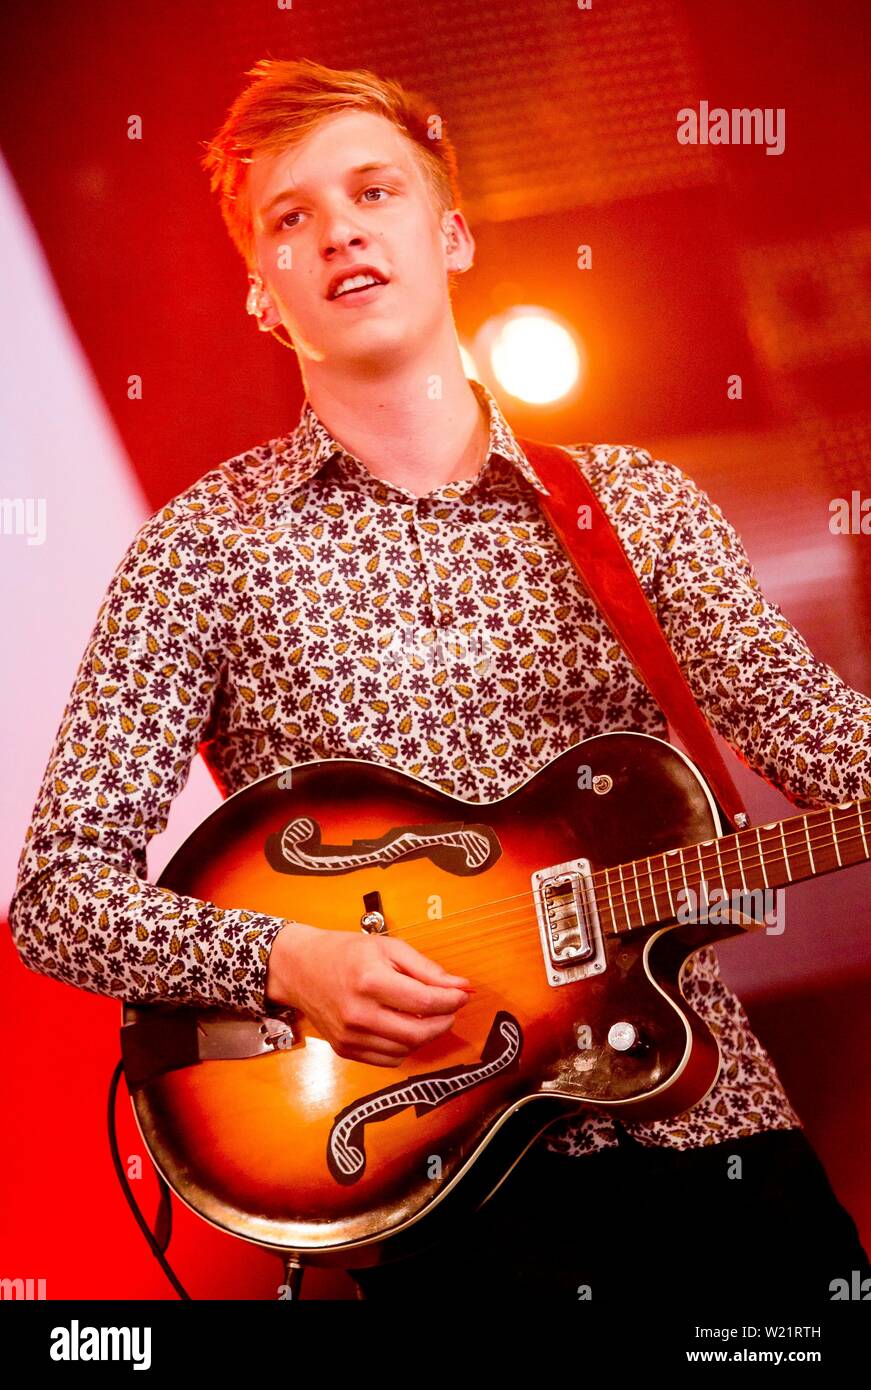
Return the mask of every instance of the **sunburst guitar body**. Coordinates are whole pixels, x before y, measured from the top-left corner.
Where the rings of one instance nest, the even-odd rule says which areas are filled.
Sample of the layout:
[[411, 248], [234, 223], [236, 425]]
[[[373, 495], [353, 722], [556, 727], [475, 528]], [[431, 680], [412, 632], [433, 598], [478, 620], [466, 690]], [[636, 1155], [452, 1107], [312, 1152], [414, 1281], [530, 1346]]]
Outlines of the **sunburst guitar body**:
[[680, 970], [693, 951], [760, 926], [750, 915], [681, 912], [692, 901], [791, 882], [867, 859], [867, 799], [738, 832], [726, 827], [705, 781], [685, 756], [661, 739], [614, 732], [573, 745], [510, 795], [489, 803], [463, 802], [406, 773], [367, 761], [339, 758], [307, 763], [266, 776], [232, 796], [186, 840], [158, 881], [177, 894], [341, 932], [386, 931], [473, 984], [475, 991], [449, 1031], [390, 1068], [343, 1059], [300, 1012], [255, 1019], [232, 1009], [233, 961], [227, 961], [227, 1007], [200, 1010], [161, 1004], [122, 1006], [122, 1042], [126, 1076], [138, 1125], [154, 1161], [178, 1196], [203, 1218], [225, 1231], [313, 1264], [361, 1267], [397, 1257], [458, 1232], [547, 1126], [579, 1108], [592, 1107], [630, 1122], [662, 1119], [688, 1111], [715, 1086], [721, 1059], [716, 1038], [685, 1001]]

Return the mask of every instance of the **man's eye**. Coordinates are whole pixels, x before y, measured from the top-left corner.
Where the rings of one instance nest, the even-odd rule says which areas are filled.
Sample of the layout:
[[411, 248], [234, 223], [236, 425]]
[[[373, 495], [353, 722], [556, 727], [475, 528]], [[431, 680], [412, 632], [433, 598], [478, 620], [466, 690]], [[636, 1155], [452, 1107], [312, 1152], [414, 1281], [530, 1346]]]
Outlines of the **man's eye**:
[[[288, 224], [287, 218], [300, 216], [298, 210], [293, 210], [282, 215], [276, 226], [276, 230], [291, 230], [298, 224]], [[389, 193], [391, 191], [382, 186], [368, 186], [359, 196], [364, 198], [369, 192], [378, 192]], [[377, 202], [382, 201], [378, 198]]]

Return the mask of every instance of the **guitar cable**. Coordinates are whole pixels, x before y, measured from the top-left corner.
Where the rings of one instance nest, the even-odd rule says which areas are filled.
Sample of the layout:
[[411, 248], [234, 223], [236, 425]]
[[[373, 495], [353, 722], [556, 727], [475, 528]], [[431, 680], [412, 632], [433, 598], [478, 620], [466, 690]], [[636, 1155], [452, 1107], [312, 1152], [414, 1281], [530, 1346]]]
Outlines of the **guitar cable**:
[[172, 1234], [172, 1206], [170, 1189], [163, 1176], [152, 1162], [159, 1189], [159, 1200], [154, 1232], [150, 1228], [135, 1199], [122, 1162], [118, 1145], [116, 1126], [116, 1102], [118, 1089], [123, 1071], [123, 1059], [117, 1065], [110, 1081], [108, 1101], [108, 1135], [113, 1164], [127, 1202], [152, 1252], [181, 1300], [192, 1301], [191, 1297], [177, 1277], [165, 1256]]

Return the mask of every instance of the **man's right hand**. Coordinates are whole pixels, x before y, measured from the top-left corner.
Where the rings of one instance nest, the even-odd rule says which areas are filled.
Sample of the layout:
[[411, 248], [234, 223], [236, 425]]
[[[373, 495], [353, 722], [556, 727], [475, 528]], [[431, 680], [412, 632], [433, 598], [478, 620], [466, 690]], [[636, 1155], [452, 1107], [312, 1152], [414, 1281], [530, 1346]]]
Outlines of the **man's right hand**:
[[336, 931], [290, 922], [274, 937], [269, 959], [265, 992], [266, 1001], [298, 1008], [342, 1058], [389, 1067], [398, 1067], [408, 1054], [449, 1030], [459, 1009], [467, 1003], [472, 991], [468, 978], [450, 974], [407, 943], [384, 934]]

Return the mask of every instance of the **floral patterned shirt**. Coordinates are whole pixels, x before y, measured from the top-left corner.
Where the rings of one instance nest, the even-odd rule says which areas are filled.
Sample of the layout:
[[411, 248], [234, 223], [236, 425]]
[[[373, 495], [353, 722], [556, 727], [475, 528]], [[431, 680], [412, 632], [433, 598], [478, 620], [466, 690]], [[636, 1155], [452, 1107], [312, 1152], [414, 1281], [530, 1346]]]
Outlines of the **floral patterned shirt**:
[[[455, 796], [480, 803], [504, 796], [571, 744], [605, 731], [634, 730], [664, 738], [667, 722], [606, 626], [538, 507], [541, 485], [490, 392], [471, 383], [490, 414], [489, 455], [476, 477], [441, 486], [422, 498], [378, 478], [332, 438], [306, 399], [296, 428], [221, 464], [152, 515], [135, 536], [109, 585], [64, 711], [22, 850], [9, 924], [27, 966], [90, 991], [127, 1000], [230, 1007], [249, 1016], [262, 1016], [269, 950], [283, 920], [175, 894], [147, 882], [146, 844], [162, 830], [199, 749], [225, 795], [279, 768], [318, 758], [359, 757], [403, 768]], [[705, 715], [751, 765], [803, 809], [871, 794], [871, 700], [845, 685], [760, 591], [739, 537], [709, 498], [678, 468], [634, 446], [570, 445], [618, 533]], [[625, 1125], [642, 1145], [690, 1148], [801, 1123], [738, 998], [722, 981], [714, 948], [692, 955], [682, 975], [686, 997], [719, 1038], [724, 1063], [712, 1092], [688, 1112], [666, 1121]], [[588, 1107], [551, 1125], [537, 1141], [556, 1151], [580, 1155], [618, 1143], [613, 1121]]]

